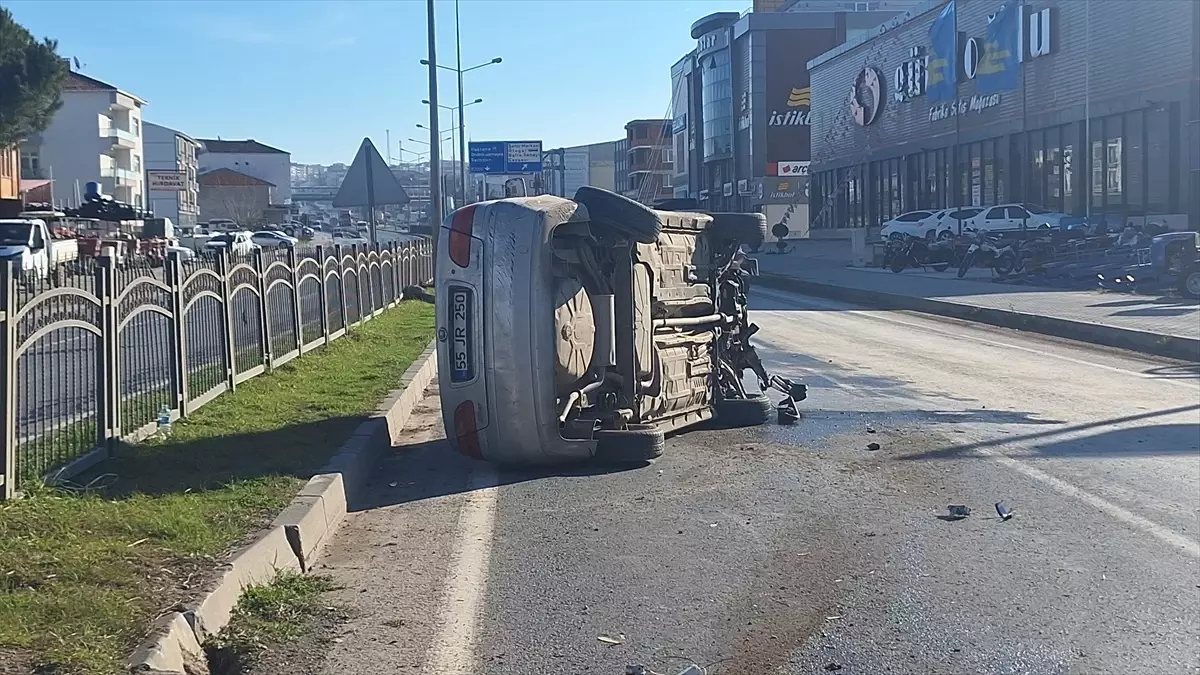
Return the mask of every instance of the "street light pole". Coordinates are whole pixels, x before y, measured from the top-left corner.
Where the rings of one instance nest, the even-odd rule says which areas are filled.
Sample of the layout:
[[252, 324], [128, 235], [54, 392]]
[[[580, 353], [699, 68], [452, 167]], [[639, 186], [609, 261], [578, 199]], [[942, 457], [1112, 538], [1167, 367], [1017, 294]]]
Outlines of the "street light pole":
[[466, 152], [466, 145], [464, 127], [464, 111], [463, 74], [461, 56], [461, 39], [459, 19], [459, 0], [455, 0], [456, 59], [456, 63], [458, 94], [458, 109], [459, 155], [460, 159], [459, 172], [461, 184], [462, 195], [460, 203], [466, 203], [467, 185]]
[[430, 116], [430, 130], [431, 134], [430, 153], [430, 221], [435, 265], [437, 258], [437, 242], [443, 219], [443, 211], [441, 181], [441, 167], [439, 121], [437, 101], [438, 92], [437, 81], [436, 42], [434, 0], [427, 0], [428, 53]]

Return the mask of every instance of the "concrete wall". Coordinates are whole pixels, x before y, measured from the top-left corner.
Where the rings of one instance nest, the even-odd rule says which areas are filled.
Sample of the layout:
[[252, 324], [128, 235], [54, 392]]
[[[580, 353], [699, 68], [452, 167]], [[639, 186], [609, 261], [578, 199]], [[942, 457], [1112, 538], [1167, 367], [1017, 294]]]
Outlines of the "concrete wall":
[[226, 168], [270, 182], [275, 186], [273, 196], [277, 203], [288, 203], [291, 198], [290, 184], [291, 174], [291, 162], [289, 153], [213, 153], [205, 152], [198, 155], [199, 172], [203, 173], [222, 168]]

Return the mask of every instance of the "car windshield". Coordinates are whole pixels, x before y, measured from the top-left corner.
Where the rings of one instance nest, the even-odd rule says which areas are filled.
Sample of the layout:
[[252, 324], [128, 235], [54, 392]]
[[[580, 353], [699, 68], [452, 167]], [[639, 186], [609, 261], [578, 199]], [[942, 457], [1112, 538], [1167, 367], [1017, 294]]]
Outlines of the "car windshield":
[[0, 245], [13, 246], [27, 245], [30, 240], [34, 225], [21, 223], [0, 223]]

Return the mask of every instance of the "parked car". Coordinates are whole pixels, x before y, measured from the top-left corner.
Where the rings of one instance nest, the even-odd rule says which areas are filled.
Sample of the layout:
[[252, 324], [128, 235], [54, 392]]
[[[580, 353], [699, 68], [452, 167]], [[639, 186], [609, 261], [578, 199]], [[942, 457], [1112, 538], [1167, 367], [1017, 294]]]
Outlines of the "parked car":
[[922, 224], [925, 230], [923, 237], [930, 239], [945, 239], [962, 234], [966, 229], [966, 222], [977, 215], [984, 209], [980, 207], [955, 207], [939, 210]]
[[195, 260], [196, 256], [196, 252], [192, 249], [184, 246], [176, 245], [171, 245], [166, 247], [166, 252], [169, 256], [172, 253], [177, 254], [181, 262], [186, 262]]
[[664, 435], [711, 419], [724, 426], [746, 426], [767, 422], [774, 407], [765, 395], [746, 391], [741, 380], [746, 369], [754, 372], [761, 387], [785, 392], [780, 419], [795, 420], [795, 401], [805, 398], [804, 386], [767, 374], [749, 340], [758, 328], [749, 322], [746, 304], [748, 276], [756, 266], [741, 249], [761, 245], [767, 229], [762, 214], [713, 214], [655, 211], [622, 196], [593, 187], [581, 187], [571, 200], [549, 195], [505, 199], [469, 205], [452, 212], [439, 232], [436, 289], [439, 386], [447, 437], [465, 455], [505, 464], [540, 464], [598, 459], [616, 462], [645, 462], [663, 452]]
[[47, 278], [52, 270], [79, 257], [79, 248], [76, 239], [55, 239], [44, 220], [39, 218], [0, 219], [0, 261], [11, 260], [17, 270], [33, 273], [42, 278]]
[[205, 252], [212, 253], [224, 250], [232, 255], [243, 256], [252, 254], [255, 250], [261, 250], [261, 246], [253, 241], [252, 234], [247, 231], [236, 231], [215, 235], [204, 243]]
[[265, 230], [256, 232], [252, 235], [253, 242], [264, 248], [276, 248], [280, 247], [291, 248], [298, 244], [299, 240], [280, 231]]
[[1050, 211], [1034, 204], [1022, 203], [1011, 203], [985, 207], [978, 214], [963, 222], [963, 228], [991, 232], [1031, 229], [1053, 230], [1062, 228], [1064, 219], [1071, 218], [1063, 213]]
[[919, 236], [924, 237], [926, 232], [926, 221], [934, 215], [933, 211], [925, 210], [909, 211], [884, 222], [880, 234], [885, 239], [901, 239], [908, 236]]

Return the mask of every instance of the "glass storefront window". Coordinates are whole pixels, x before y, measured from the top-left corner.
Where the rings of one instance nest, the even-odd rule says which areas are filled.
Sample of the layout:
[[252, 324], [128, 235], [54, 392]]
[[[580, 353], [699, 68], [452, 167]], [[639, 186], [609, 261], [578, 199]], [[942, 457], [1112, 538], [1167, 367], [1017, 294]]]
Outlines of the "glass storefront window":
[[1063, 211], [1070, 214], [1076, 214], [1081, 210], [1077, 208], [1074, 197], [1075, 191], [1075, 144], [1079, 134], [1073, 122], [1060, 128], [1061, 136], [1062, 194], [1062, 201]]
[[944, 197], [940, 188], [940, 183], [938, 178], [939, 158], [939, 151], [929, 151], [924, 154], [925, 168], [924, 178], [927, 194], [928, 194], [927, 205], [932, 208], [945, 208]]
[[901, 160], [898, 158], [888, 161], [888, 176], [890, 187], [891, 213], [891, 217], [895, 217], [903, 213], [903, 207], [901, 181], [900, 164]]
[[1124, 136], [1121, 116], [1114, 116], [1105, 121], [1105, 182], [1106, 204], [1109, 211], [1118, 211], [1126, 214], [1126, 197], [1124, 189]]
[[997, 198], [995, 187], [995, 141], [990, 140], [982, 143], [980, 163], [982, 167], [982, 204], [988, 205], [1000, 203]]
[[1155, 109], [1150, 109], [1145, 112], [1146, 152], [1146, 163], [1147, 169], [1145, 182], [1147, 197], [1146, 210], [1147, 214], [1163, 214], [1170, 213], [1170, 182], [1171, 178], [1170, 163], [1171, 152], [1170, 147], [1170, 128], [1168, 111], [1165, 106]]
[[1142, 179], [1144, 174], [1144, 152], [1143, 145], [1144, 123], [1143, 113], [1139, 110], [1127, 114], [1125, 121], [1123, 150], [1125, 157], [1124, 177], [1126, 202], [1130, 213], [1139, 215], [1145, 213], [1145, 193]]

